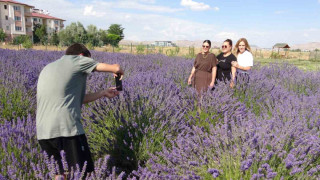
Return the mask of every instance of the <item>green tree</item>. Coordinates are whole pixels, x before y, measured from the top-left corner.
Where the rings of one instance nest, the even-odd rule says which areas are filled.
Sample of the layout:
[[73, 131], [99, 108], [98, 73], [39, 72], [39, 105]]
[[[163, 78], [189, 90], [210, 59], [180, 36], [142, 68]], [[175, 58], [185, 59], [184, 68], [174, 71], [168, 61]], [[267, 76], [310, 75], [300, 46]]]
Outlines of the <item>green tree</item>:
[[0, 28], [0, 42], [4, 42], [6, 38], [6, 34], [3, 29]]
[[118, 47], [119, 42], [121, 39], [122, 38], [118, 35], [114, 34], [108, 34], [107, 37], [107, 44], [110, 44], [113, 48], [113, 53], [114, 51], [114, 47]]
[[58, 46], [59, 44], [59, 39], [58, 35], [56, 31], [55, 30], [50, 38], [50, 40], [49, 40], [51, 45], [53, 45]]
[[35, 34], [39, 39], [41, 44], [47, 45], [45, 44], [47, 44], [48, 34], [47, 36], [46, 26], [44, 25], [39, 25], [41, 26], [35, 29]]
[[68, 46], [74, 43], [79, 43], [86, 44], [88, 39], [87, 34], [87, 32], [84, 27], [80, 22], [74, 23], [74, 22], [67, 26], [66, 28], [59, 32], [58, 37], [59, 35], [60, 44], [67, 46]]
[[91, 45], [96, 47], [97, 46], [102, 46], [103, 44], [103, 42], [102, 42], [100, 34], [96, 26], [92, 25], [89, 25], [87, 28], [87, 36], [88, 40], [87, 43], [91, 44]]
[[104, 45], [107, 45], [108, 43], [107, 34], [108, 34], [106, 30], [104, 30], [100, 29], [99, 31], [99, 35], [101, 40]]
[[107, 29], [108, 34], [114, 34], [119, 36], [120, 38], [119, 42], [120, 41], [124, 38], [124, 32], [123, 34], [124, 28], [122, 28], [120, 24], [111, 24], [109, 27], [108, 31]]
[[23, 44], [21, 45], [25, 48], [31, 48], [32, 46], [32, 42], [30, 37], [26, 35], [22, 35], [18, 36], [13, 39], [13, 43], [14, 45], [18, 45]]
[[39, 24], [35, 24], [33, 30], [33, 43], [38, 44], [36, 43], [40, 43], [40, 41], [39, 37], [35, 34], [36, 30], [40, 28], [42, 26]]

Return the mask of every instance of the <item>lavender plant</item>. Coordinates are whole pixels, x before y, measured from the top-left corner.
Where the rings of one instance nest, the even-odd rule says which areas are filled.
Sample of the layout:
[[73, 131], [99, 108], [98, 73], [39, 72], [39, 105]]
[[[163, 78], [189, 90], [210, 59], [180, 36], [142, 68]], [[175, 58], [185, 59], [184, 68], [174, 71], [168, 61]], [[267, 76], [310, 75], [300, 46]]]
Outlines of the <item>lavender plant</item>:
[[[93, 58], [101, 62], [120, 63], [125, 70], [124, 91], [119, 97], [112, 99], [102, 99], [83, 106], [83, 122], [95, 162], [95, 171], [84, 178], [84, 167], [77, 167], [66, 173], [69, 179], [231, 179], [315, 179], [320, 178], [320, 77], [320, 72], [304, 72], [289, 64], [271, 64], [267, 66], [255, 66], [251, 74], [249, 83], [245, 83], [241, 77], [233, 90], [223, 83], [218, 84], [215, 91], [208, 91], [200, 101], [192, 87], [188, 87], [186, 81], [194, 60], [177, 57], [168, 57], [161, 55], [139, 55], [93, 52]], [[60, 173], [56, 160], [42, 152], [36, 140], [35, 125], [36, 104], [35, 99], [37, 78], [42, 68], [47, 64], [61, 57], [64, 52], [50, 52], [29, 50], [17, 51], [0, 49], [0, 147], [0, 179], [49, 179]], [[94, 73], [87, 80], [87, 91], [92, 92], [112, 86], [114, 82], [113, 75]], [[66, 171], [68, 167], [62, 151], [63, 167]], [[201, 112], [197, 111], [200, 103]]]

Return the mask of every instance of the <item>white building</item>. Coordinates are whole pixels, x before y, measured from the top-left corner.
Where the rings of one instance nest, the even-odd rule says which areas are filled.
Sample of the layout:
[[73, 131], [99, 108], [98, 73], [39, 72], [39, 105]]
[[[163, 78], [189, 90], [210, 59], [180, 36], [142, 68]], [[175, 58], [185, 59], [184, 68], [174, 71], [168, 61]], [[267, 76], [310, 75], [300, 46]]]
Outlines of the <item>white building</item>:
[[36, 24], [46, 25], [47, 29], [47, 33], [50, 35], [55, 32], [59, 32], [64, 26], [63, 21], [65, 21], [65, 20], [51, 16], [50, 16], [48, 12], [41, 10], [37, 9], [33, 9], [32, 14], [32, 18], [34, 26]]
[[55, 31], [59, 32], [64, 26], [63, 23], [65, 20], [50, 16], [48, 13], [38, 9], [34, 9], [33, 10], [34, 6], [26, 4], [11, 0], [0, 0], [0, 28], [4, 30], [7, 35], [7, 41], [10, 41], [17, 36], [22, 35], [27, 35], [31, 37], [33, 36], [33, 30], [34, 24], [38, 23], [43, 24], [47, 26], [47, 32], [50, 36], [50, 34]]
[[154, 45], [156, 46], [165, 47], [174, 47], [177, 46], [173, 43], [172, 42], [172, 41], [155, 41]]

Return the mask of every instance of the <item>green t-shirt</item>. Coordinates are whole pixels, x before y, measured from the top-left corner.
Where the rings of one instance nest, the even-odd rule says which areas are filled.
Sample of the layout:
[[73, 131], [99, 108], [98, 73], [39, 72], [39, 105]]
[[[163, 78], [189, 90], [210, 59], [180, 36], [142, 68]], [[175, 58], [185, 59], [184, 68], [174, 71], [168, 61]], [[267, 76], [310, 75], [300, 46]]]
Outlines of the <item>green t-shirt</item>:
[[81, 108], [84, 97], [85, 96], [86, 82], [87, 75], [91, 73], [95, 68], [97, 66], [98, 62], [90, 58], [82, 56], [66, 55], [44, 67], [39, 76], [37, 87], [37, 107], [36, 120], [37, 138], [38, 140], [45, 139], [49, 139], [59, 137], [67, 137], [85, 134], [81, 121], [80, 123], [81, 115]]

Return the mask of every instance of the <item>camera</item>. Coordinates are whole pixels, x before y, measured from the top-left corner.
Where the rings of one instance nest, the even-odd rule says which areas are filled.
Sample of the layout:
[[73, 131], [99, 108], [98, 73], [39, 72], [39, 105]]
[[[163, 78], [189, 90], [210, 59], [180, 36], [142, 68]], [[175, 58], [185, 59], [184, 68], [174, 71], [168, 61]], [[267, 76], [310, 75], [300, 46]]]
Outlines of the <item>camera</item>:
[[115, 76], [116, 88], [117, 91], [122, 91], [123, 90], [122, 81], [121, 79], [120, 81], [121, 76], [122, 75], [118, 73], [116, 77]]

